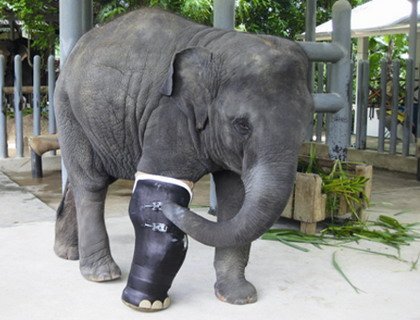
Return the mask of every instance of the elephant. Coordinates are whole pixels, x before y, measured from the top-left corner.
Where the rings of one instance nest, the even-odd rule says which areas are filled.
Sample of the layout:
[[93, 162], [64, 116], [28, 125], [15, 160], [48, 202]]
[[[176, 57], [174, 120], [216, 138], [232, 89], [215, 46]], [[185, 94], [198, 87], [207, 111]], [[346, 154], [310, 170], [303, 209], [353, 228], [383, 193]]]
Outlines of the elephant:
[[[45, 53], [43, 54], [34, 49], [30, 49], [31, 41], [25, 38], [21, 37], [14, 40], [0, 40], [0, 55], [3, 55], [5, 60], [5, 69], [4, 82], [5, 86], [10, 87], [14, 86], [14, 59], [16, 55], [20, 55], [22, 59], [22, 86], [31, 86], [33, 83], [33, 75], [32, 58], [36, 55], [41, 55], [45, 59]], [[41, 84], [46, 86], [47, 82], [47, 72], [41, 70]]]
[[203, 218], [186, 207], [170, 201], [161, 204], [162, 214], [178, 228], [197, 241], [215, 248], [214, 266], [216, 273], [215, 294], [220, 300], [233, 304], [245, 304], [257, 301], [256, 287], [244, 278], [251, 244], [273, 225], [285, 207], [294, 184], [298, 153], [313, 111], [314, 103], [308, 84], [308, 57], [300, 45], [293, 41], [274, 36], [252, 34], [203, 26], [163, 10], [147, 8], [130, 12], [83, 35], [70, 53], [57, 81], [55, 99], [60, 147], [68, 178], [56, 219], [55, 253], [61, 258], [79, 260], [80, 271], [85, 278], [92, 281], [108, 281], [120, 277], [121, 272], [111, 255], [104, 219], [104, 204], [108, 186], [117, 179], [133, 179], [137, 171], [195, 183], [206, 174], [213, 173], [217, 196], [216, 222]]

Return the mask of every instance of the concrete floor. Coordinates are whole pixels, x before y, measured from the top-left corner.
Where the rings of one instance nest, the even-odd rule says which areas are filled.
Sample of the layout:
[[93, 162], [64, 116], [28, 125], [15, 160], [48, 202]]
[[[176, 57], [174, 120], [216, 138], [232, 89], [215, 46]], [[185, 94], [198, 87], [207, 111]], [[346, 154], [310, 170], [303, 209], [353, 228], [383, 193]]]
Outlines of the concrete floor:
[[[111, 187], [106, 207], [106, 220], [113, 255], [123, 272], [122, 279], [107, 283], [94, 283], [84, 280], [78, 270], [78, 262], [61, 260], [53, 254], [54, 221], [55, 210], [60, 198], [60, 180], [58, 171], [46, 171], [43, 179], [33, 180], [27, 171], [16, 173], [0, 172], [0, 282], [2, 293], [0, 300], [0, 319], [170, 319], [329, 319], [387, 319], [420, 320], [420, 268], [410, 271], [412, 263], [405, 263], [380, 256], [334, 247], [319, 249], [307, 244], [308, 252], [303, 252], [276, 242], [257, 240], [252, 248], [247, 277], [256, 286], [259, 293], [259, 301], [253, 305], [235, 306], [220, 302], [213, 294], [214, 272], [212, 267], [213, 249], [191, 240], [186, 260], [174, 282], [170, 292], [173, 303], [168, 310], [152, 314], [142, 314], [127, 307], [119, 301], [130, 267], [134, 239], [133, 230], [127, 214], [127, 210], [131, 189], [131, 182], [119, 181]], [[404, 222], [420, 222], [420, 183], [415, 180], [414, 176], [383, 171], [374, 171], [372, 207], [368, 210], [372, 219], [381, 214], [393, 215], [400, 213], [397, 218]], [[193, 207], [202, 214], [206, 214], [208, 199], [208, 180], [204, 180], [196, 187]], [[420, 253], [420, 241], [401, 249], [401, 257], [408, 261], [415, 261]], [[357, 294], [352, 288], [332, 266], [332, 256], [335, 251], [338, 262], [347, 276], [362, 292]], [[361, 241], [359, 247], [394, 254], [396, 250]], [[286, 223], [295, 229], [295, 224]]]

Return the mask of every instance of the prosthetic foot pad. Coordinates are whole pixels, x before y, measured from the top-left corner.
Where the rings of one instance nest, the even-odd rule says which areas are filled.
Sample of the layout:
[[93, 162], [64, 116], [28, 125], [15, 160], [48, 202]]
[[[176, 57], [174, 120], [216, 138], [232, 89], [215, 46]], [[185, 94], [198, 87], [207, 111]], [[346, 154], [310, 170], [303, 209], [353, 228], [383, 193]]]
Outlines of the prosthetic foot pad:
[[161, 210], [162, 203], [173, 202], [181, 206], [187, 207], [192, 197], [191, 191], [188, 185], [179, 180], [159, 176], [142, 174], [137, 177], [129, 208], [130, 218], [134, 226], [136, 239], [133, 260], [129, 277], [122, 295], [123, 302], [136, 310], [150, 312], [166, 309], [171, 304], [168, 295], [168, 291], [185, 258], [188, 243], [186, 234], [165, 217]]

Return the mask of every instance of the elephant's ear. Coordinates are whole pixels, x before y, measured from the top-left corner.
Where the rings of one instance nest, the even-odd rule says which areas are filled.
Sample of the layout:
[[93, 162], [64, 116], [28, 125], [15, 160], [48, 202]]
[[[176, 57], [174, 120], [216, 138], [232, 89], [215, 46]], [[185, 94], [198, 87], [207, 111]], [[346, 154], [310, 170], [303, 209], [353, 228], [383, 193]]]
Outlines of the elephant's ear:
[[183, 102], [180, 106], [183, 110], [189, 117], [193, 116], [195, 119], [196, 130], [202, 130], [208, 118], [208, 107], [212, 99], [212, 89], [214, 75], [212, 70], [214, 69], [213, 62], [213, 56], [211, 52], [205, 48], [201, 47], [191, 47], [183, 50], [175, 54], [171, 64], [165, 81], [162, 86], [161, 93], [167, 96], [181, 97]]

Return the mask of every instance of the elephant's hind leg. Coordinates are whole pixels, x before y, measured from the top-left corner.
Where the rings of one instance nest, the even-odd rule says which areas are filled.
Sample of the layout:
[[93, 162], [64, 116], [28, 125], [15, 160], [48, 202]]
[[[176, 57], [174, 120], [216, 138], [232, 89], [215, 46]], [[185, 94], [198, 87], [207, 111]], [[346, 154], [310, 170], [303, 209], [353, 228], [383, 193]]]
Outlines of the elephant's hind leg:
[[[216, 248], [214, 264], [215, 267], [217, 280], [215, 284], [215, 295], [222, 301], [234, 304], [243, 304], [252, 303], [257, 301], [257, 293], [255, 287], [245, 279], [245, 269], [248, 262], [251, 243], [242, 247], [220, 248]], [[225, 171], [214, 174], [216, 186], [217, 202], [217, 216], [219, 221], [231, 219], [241, 208], [244, 196], [244, 190], [242, 182], [238, 175], [229, 171]]]
[[76, 204], [78, 227], [80, 265], [80, 270], [82, 274], [86, 279], [99, 282], [117, 279], [121, 276], [121, 272], [119, 268], [112, 258], [109, 245], [109, 240], [105, 226], [104, 215], [104, 206], [107, 189], [107, 187], [97, 190], [90, 190], [80, 185], [74, 188], [75, 202]]
[[[59, 141], [63, 158], [67, 170], [71, 188], [69, 189], [74, 197], [72, 204], [67, 204], [64, 198], [64, 210], [70, 210], [68, 217], [72, 216], [71, 227], [67, 231], [71, 233], [77, 231], [77, 237], [80, 270], [85, 278], [92, 281], [108, 281], [121, 277], [121, 272], [111, 255], [104, 217], [104, 204], [108, 186], [112, 180], [105, 171], [91, 144], [73, 113], [68, 99], [62, 87], [57, 86], [57, 118], [60, 131]], [[77, 218], [77, 229], [74, 222]], [[74, 219], [74, 206], [76, 215]]]
[[70, 260], [79, 260], [78, 237], [78, 230], [77, 223], [76, 208], [72, 188], [68, 181], [67, 181], [61, 202], [57, 210], [57, 214], [55, 228], [55, 238], [54, 251], [59, 257]]

